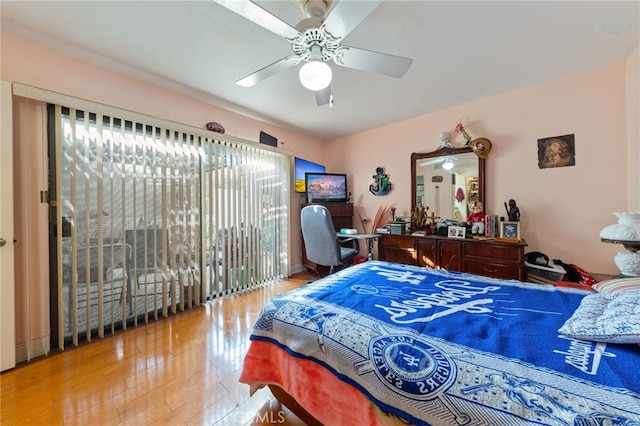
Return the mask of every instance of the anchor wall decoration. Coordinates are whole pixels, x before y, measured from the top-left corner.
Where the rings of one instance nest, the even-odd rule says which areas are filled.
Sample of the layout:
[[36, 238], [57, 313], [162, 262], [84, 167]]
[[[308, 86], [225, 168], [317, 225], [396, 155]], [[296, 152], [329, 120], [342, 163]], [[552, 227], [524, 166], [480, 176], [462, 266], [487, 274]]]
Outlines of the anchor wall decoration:
[[373, 175], [374, 183], [370, 185], [369, 189], [371, 193], [377, 196], [384, 195], [388, 193], [392, 189], [392, 185], [388, 176], [388, 175], [383, 172], [384, 171], [382, 167], [376, 167], [376, 175]]

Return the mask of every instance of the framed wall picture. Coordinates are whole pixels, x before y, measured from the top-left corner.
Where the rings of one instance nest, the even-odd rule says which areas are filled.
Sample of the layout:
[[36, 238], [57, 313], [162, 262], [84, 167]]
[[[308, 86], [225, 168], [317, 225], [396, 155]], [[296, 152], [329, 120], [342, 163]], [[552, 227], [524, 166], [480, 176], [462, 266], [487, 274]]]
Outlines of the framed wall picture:
[[466, 236], [466, 227], [460, 226], [449, 226], [448, 229], [448, 237], [451, 238], [457, 238], [464, 239]]
[[520, 233], [520, 222], [502, 221], [504, 222], [500, 222], [500, 238], [515, 240], [521, 240]]
[[552, 168], [557, 167], [575, 166], [575, 158], [576, 154], [575, 147], [575, 138], [574, 134], [564, 135], [544, 138], [537, 141], [538, 145], [538, 165], [540, 169]]

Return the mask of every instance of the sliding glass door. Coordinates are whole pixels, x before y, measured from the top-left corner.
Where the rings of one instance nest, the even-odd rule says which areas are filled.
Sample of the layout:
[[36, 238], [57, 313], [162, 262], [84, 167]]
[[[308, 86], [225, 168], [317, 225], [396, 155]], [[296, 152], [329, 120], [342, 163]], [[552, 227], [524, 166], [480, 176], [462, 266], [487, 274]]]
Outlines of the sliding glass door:
[[242, 143], [221, 135], [186, 129], [182, 126], [162, 125], [140, 116], [128, 117], [126, 112], [90, 110], [56, 105], [50, 107], [49, 120], [55, 155], [55, 186], [51, 191], [55, 212], [52, 218], [56, 237], [57, 279], [52, 294], [57, 300], [57, 324], [59, 347], [70, 341], [74, 344], [108, 332], [196, 306], [210, 299], [260, 285], [287, 276], [289, 157], [254, 144]]

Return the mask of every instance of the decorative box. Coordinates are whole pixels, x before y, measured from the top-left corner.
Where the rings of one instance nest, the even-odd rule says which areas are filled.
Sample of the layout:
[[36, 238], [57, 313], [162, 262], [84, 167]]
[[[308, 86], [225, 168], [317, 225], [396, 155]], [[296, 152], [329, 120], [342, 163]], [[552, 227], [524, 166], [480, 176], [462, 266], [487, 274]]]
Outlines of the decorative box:
[[399, 235], [400, 234], [405, 234], [406, 232], [406, 226], [407, 224], [403, 222], [391, 222], [389, 223], [390, 227], [390, 233], [393, 234]]

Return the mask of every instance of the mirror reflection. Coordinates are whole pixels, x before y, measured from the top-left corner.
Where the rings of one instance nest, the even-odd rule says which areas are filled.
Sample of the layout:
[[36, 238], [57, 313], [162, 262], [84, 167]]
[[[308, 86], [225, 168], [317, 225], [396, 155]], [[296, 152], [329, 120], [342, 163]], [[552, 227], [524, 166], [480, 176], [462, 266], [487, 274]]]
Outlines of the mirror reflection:
[[413, 153], [411, 157], [412, 177], [412, 209], [416, 207], [428, 207], [428, 215], [435, 213], [435, 217], [465, 222], [472, 213], [472, 207], [477, 200], [484, 205], [484, 160], [478, 157], [469, 147], [459, 148], [451, 148], [445, 147], [430, 153]]

